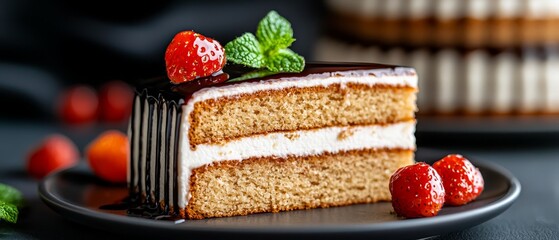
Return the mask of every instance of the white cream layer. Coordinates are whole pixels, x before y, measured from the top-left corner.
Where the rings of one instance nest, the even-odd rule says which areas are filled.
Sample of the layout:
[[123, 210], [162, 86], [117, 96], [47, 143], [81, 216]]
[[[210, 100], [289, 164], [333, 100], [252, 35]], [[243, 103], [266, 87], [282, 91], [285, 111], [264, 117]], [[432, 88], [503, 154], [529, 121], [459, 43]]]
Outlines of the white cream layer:
[[179, 156], [178, 176], [179, 188], [179, 206], [184, 208], [188, 201], [189, 181], [192, 170], [204, 165], [227, 160], [242, 160], [255, 157], [261, 157], [274, 156], [278, 157], [297, 156], [305, 156], [362, 149], [379, 149], [383, 148], [398, 149], [415, 149], [415, 121], [407, 121], [383, 126], [379, 125], [344, 127], [333, 127], [284, 133], [280, 132], [263, 135], [257, 135], [236, 139], [221, 145], [201, 144], [193, 151], [188, 144], [188, 140], [182, 140]]

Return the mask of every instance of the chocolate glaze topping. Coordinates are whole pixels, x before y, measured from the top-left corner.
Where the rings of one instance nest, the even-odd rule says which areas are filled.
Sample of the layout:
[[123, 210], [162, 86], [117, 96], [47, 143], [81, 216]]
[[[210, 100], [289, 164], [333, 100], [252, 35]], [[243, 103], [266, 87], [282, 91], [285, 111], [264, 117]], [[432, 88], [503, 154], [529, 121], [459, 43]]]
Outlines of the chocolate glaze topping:
[[167, 77], [160, 77], [149, 79], [139, 85], [139, 91], [146, 89], [153, 94], [162, 94], [169, 98], [176, 99], [181, 98], [188, 100], [193, 93], [204, 88], [211, 87], [216, 87], [236, 84], [244, 82], [253, 82], [264, 81], [272, 79], [294, 77], [305, 77], [312, 74], [318, 74], [330, 72], [339, 72], [357, 70], [363, 70], [386, 69], [388, 72], [399, 66], [370, 63], [341, 63], [319, 62], [306, 63], [305, 69], [299, 73], [280, 73], [262, 77], [245, 80], [241, 82], [227, 82], [229, 80], [250, 72], [255, 70], [254, 69], [241, 66], [228, 64], [220, 73], [214, 75], [175, 85], [171, 83]]

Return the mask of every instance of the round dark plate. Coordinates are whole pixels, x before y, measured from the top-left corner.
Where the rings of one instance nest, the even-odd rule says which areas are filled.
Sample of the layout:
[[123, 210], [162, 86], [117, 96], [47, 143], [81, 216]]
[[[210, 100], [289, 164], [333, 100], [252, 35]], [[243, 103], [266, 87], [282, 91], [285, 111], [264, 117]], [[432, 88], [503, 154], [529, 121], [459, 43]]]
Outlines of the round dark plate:
[[466, 205], [457, 207], [444, 206], [438, 216], [429, 218], [405, 219], [397, 217], [392, 211], [391, 203], [387, 202], [320, 209], [304, 210], [276, 213], [267, 213], [245, 216], [196, 220], [156, 220], [127, 216], [125, 210], [103, 210], [99, 207], [112, 204], [125, 198], [128, 192], [125, 185], [109, 185], [96, 179], [87, 167], [82, 166], [62, 171], [51, 175], [42, 181], [39, 186], [40, 197], [48, 206], [70, 220], [96, 228], [123, 234], [162, 239], [180, 238], [184, 239], [237, 238], [250, 239], [298, 237], [305, 239], [370, 239], [374, 238], [393, 239], [423, 238], [469, 228], [495, 217], [509, 208], [519, 195], [521, 187], [517, 179], [502, 167], [482, 162], [473, 162], [481, 170], [486, 183], [484, 193], [476, 200]]

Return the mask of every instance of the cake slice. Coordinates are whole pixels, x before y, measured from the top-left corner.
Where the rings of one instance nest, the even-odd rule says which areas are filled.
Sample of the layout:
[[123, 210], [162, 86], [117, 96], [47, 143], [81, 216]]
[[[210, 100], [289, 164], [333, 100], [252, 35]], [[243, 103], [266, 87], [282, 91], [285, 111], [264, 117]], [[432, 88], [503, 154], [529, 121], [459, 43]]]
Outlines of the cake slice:
[[130, 125], [131, 155], [128, 178], [131, 200], [137, 204], [159, 209], [160, 213], [191, 219], [222, 217], [323, 207], [330, 207], [391, 200], [388, 185], [390, 176], [397, 168], [414, 163], [417, 76], [413, 68], [371, 64], [343, 64], [309, 63], [301, 73], [283, 73], [241, 82], [230, 82], [228, 73], [217, 74], [178, 85], [161, 80], [138, 87]]

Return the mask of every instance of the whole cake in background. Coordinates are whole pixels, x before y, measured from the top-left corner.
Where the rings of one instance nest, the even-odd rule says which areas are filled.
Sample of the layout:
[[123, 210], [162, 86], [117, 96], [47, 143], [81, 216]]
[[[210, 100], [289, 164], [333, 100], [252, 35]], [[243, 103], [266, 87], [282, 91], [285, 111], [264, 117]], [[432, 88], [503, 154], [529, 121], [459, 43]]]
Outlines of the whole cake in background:
[[418, 100], [419, 114], [507, 114], [559, 114], [559, 1], [555, 0], [361, 0], [353, 1], [327, 0], [326, 32], [319, 40], [313, 59], [370, 62], [384, 62], [415, 67], [420, 77]]
[[[169, 215], [192, 219], [231, 216], [376, 202], [390, 200], [389, 179], [397, 169], [414, 163], [415, 140], [417, 76], [413, 68], [375, 64], [305, 63], [303, 58], [286, 48], [294, 41], [290, 24], [275, 12], [271, 12], [261, 22], [255, 36], [248, 32], [223, 47], [216, 41], [191, 31], [180, 32], [169, 44], [166, 54], [167, 76], [154, 79], [138, 85], [129, 130], [131, 153], [128, 171], [128, 181], [131, 201], [143, 212], [147, 209], [155, 210], [154, 216]], [[229, 65], [222, 69], [226, 58]]]

